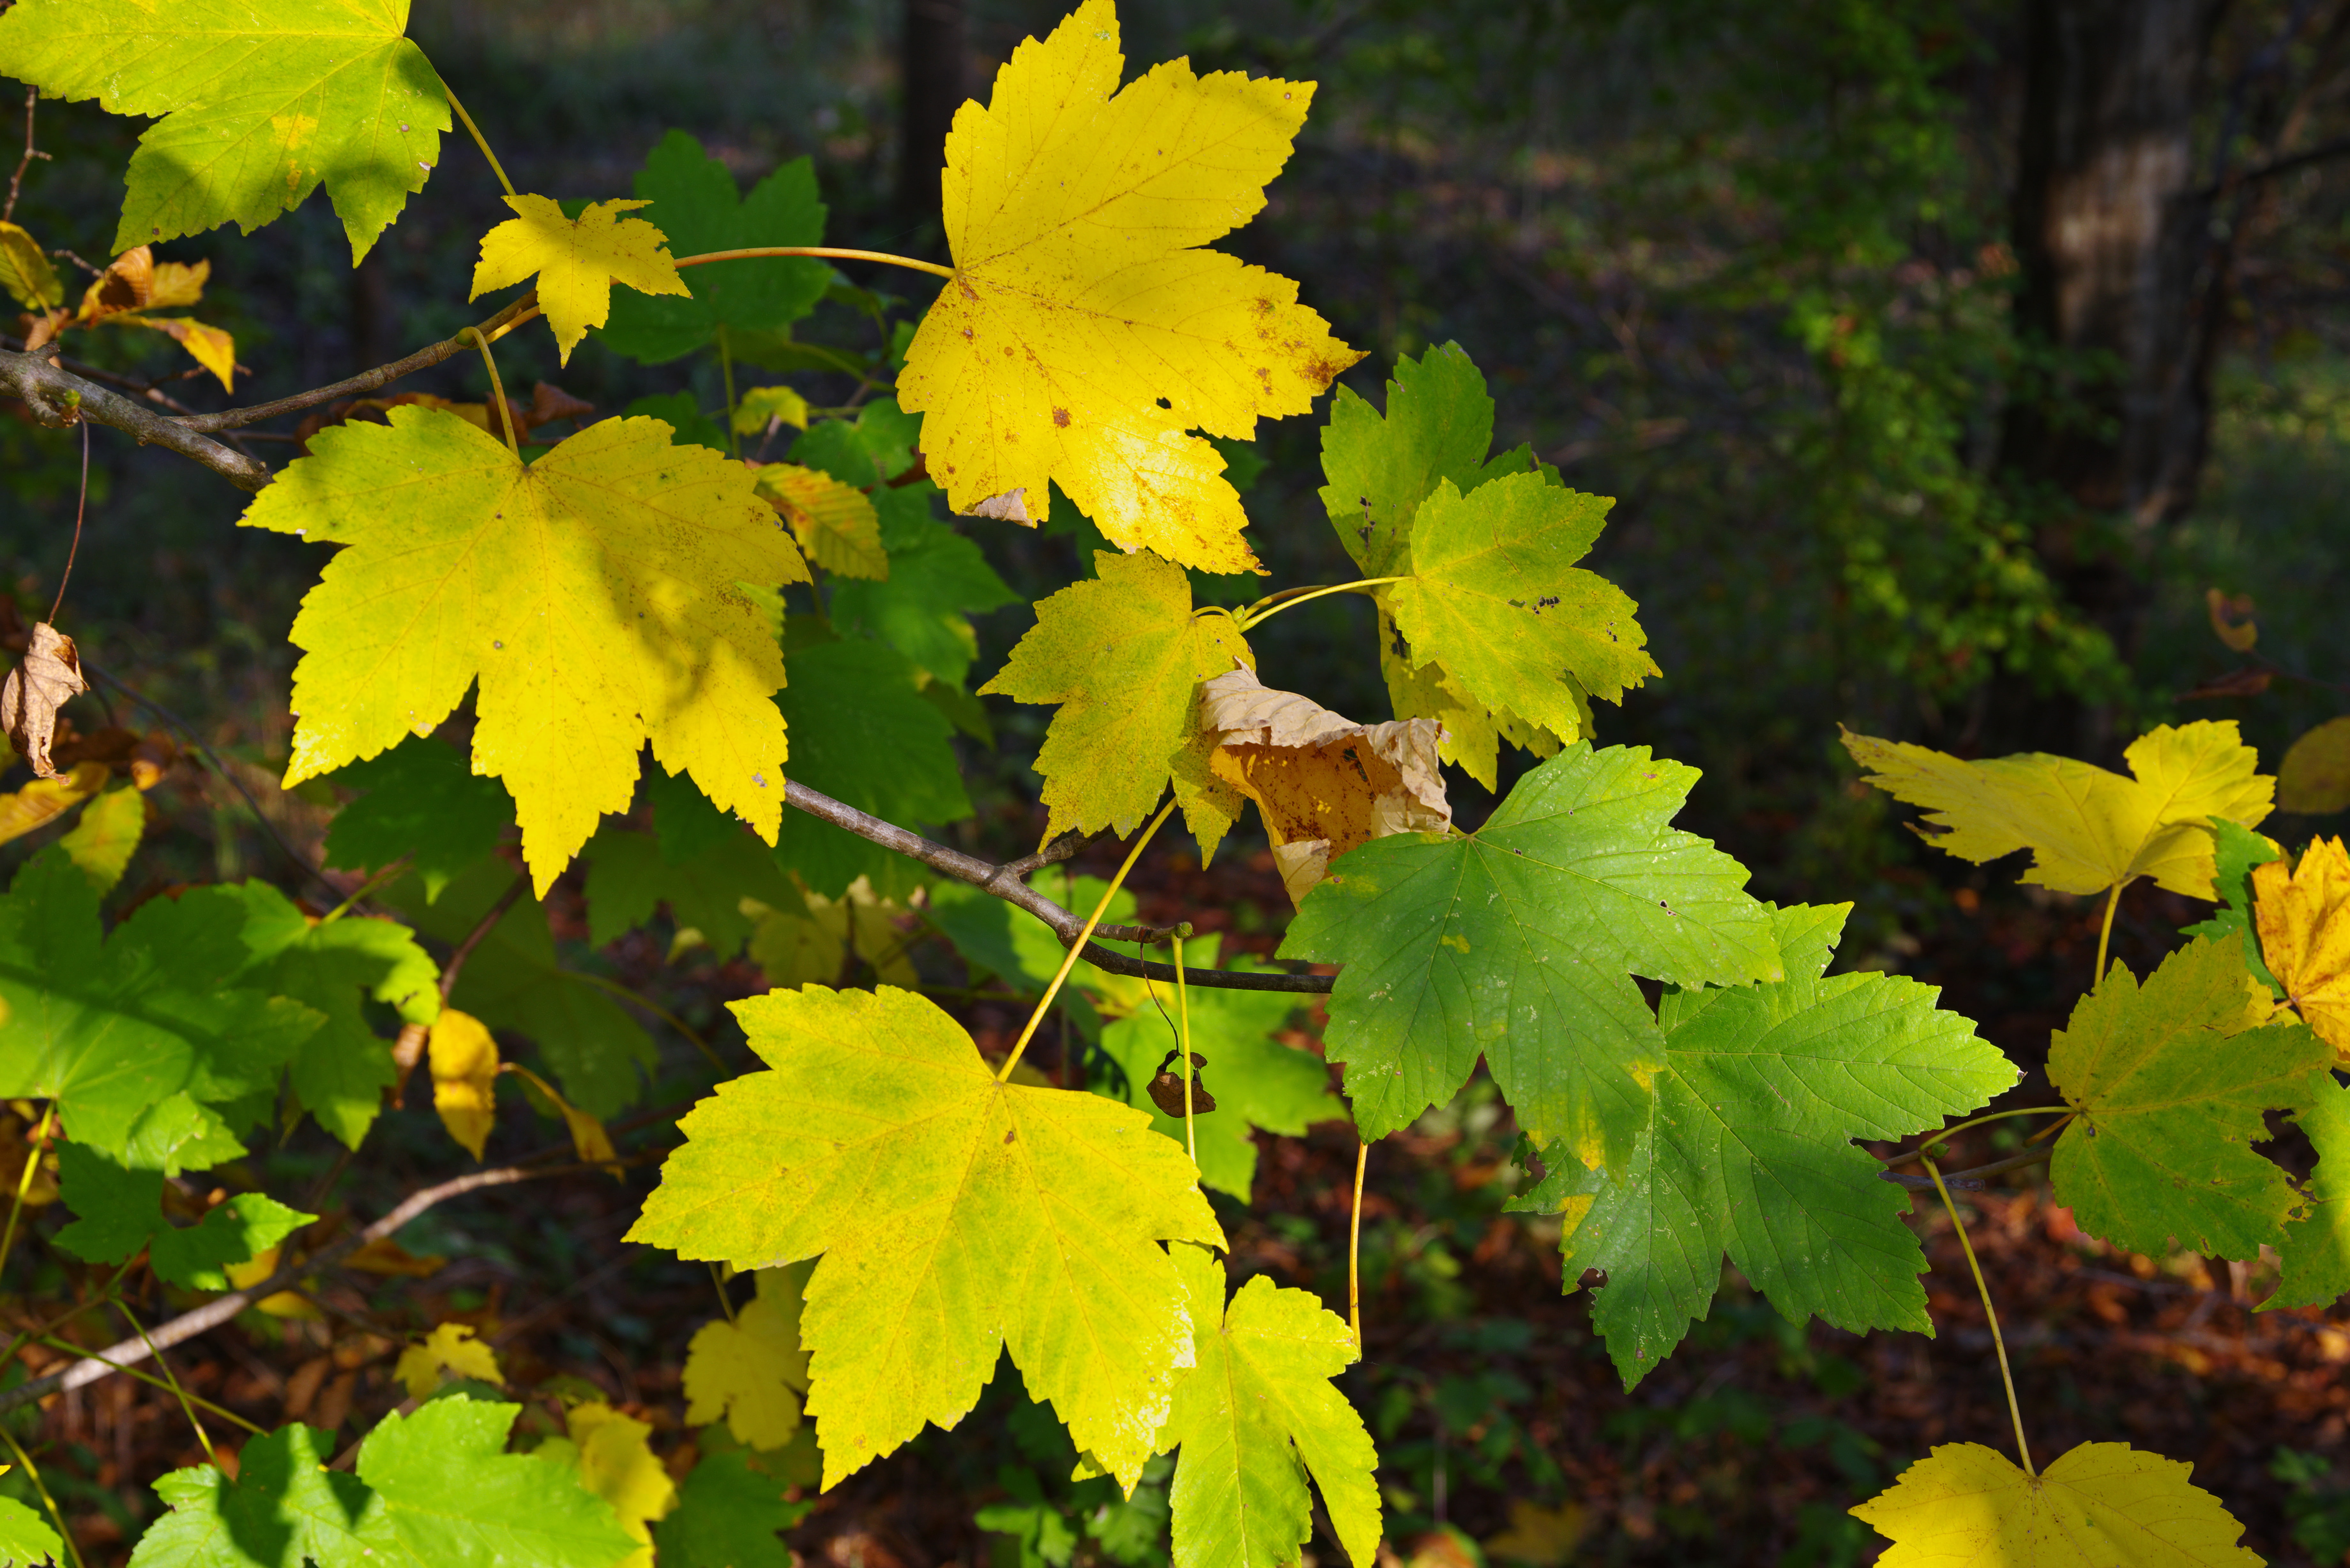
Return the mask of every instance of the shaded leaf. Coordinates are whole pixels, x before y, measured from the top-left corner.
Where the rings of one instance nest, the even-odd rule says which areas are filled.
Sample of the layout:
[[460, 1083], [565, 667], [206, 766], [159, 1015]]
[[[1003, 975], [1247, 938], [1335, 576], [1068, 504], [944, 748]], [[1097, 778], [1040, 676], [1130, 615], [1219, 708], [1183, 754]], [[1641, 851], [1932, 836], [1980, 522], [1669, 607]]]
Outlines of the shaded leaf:
[[792, 1557], [778, 1533], [792, 1527], [814, 1507], [811, 1501], [790, 1502], [784, 1501], [785, 1483], [775, 1477], [752, 1468], [745, 1454], [706, 1453], [682, 1480], [677, 1508], [655, 1526], [654, 1534], [660, 1568], [789, 1568]]
[[672, 860], [654, 836], [607, 826], [582, 852], [589, 866], [587, 887], [589, 944], [601, 948], [650, 919], [657, 905], [667, 904], [681, 934], [696, 931], [720, 961], [740, 952], [755, 922], [746, 906], [784, 907], [799, 897], [767, 849], [737, 826], [727, 838], [687, 859]]
[[2325, 722], [2303, 734], [2289, 748], [2280, 766], [2278, 777], [2278, 805], [2285, 811], [2314, 815], [2334, 813], [2350, 806], [2350, 715]]
[[374, 1506], [370, 1490], [356, 1477], [327, 1468], [338, 1449], [334, 1434], [296, 1423], [245, 1443], [239, 1453], [234, 1480], [211, 1464], [179, 1469], [155, 1482], [155, 1490], [171, 1510], [140, 1536], [130, 1560], [135, 1568], [301, 1568], [305, 1562], [339, 1566], [358, 1558], [363, 1550], [352, 1536]]
[[119, 1263], [146, 1246], [154, 1273], [184, 1289], [224, 1291], [231, 1285], [225, 1271], [267, 1252], [317, 1216], [297, 1211], [258, 1193], [240, 1194], [211, 1209], [195, 1226], [174, 1227], [161, 1211], [162, 1172], [152, 1169], [130, 1169], [82, 1144], [59, 1145], [60, 1198], [78, 1217], [57, 1233], [57, 1245], [89, 1262]]
[[2215, 860], [2214, 889], [2221, 906], [2204, 920], [2180, 929], [2183, 935], [2241, 943], [2249, 971], [2278, 995], [2283, 992], [2263, 960], [2254, 918], [2253, 868], [2276, 859], [2282, 852], [2272, 839], [2230, 821], [2220, 819], [2214, 822]]
[[17, 304], [37, 313], [63, 306], [66, 291], [46, 250], [24, 227], [0, 219], [0, 285]]
[[941, 681], [962, 686], [978, 652], [977, 638], [969, 618], [1017, 601], [974, 542], [930, 515], [930, 498], [938, 493], [927, 482], [884, 493], [879, 507], [882, 545], [890, 563], [888, 581], [843, 580], [834, 586], [829, 606], [834, 623], [843, 633], [860, 633], [887, 642]]
[[120, 882], [143, 836], [147, 820], [144, 797], [135, 786], [125, 784], [103, 791], [89, 803], [74, 826], [58, 840], [58, 849], [88, 877], [101, 893], [109, 892]]

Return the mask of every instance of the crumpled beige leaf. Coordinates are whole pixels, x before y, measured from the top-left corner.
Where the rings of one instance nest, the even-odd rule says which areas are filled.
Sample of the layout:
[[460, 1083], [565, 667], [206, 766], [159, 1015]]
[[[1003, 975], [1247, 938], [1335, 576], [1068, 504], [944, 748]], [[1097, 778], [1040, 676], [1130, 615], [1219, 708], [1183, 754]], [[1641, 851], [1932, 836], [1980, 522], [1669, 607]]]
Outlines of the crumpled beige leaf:
[[2342, 838], [2313, 840], [2292, 871], [2281, 858], [2252, 868], [2256, 922], [2264, 961], [2312, 1031], [2334, 1048], [2339, 1061], [2350, 1065], [2350, 856]]
[[1375, 838], [1405, 832], [1440, 830], [1451, 822], [1438, 756], [1442, 726], [1429, 718], [1362, 725], [1321, 707], [1304, 696], [1264, 687], [1252, 670], [1237, 669], [1201, 685], [1201, 728], [1217, 738], [1209, 769], [1259, 805], [1286, 889], [1296, 903], [1322, 879], [1330, 859]]
[[72, 640], [45, 621], [35, 624], [24, 659], [0, 686], [0, 723], [14, 748], [26, 759], [37, 779], [52, 779], [58, 775], [51, 755], [57, 709], [69, 699], [88, 690], [80, 671], [78, 651]]

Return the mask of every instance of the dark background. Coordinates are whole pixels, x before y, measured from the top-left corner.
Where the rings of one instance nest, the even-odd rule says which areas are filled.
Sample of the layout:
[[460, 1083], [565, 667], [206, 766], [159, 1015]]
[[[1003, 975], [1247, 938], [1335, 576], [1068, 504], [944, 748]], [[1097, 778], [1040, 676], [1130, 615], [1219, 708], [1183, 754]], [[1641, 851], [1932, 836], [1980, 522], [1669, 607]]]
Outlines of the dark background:
[[[2350, 4], [2341, 0], [1716, 0], [1130, 4], [1121, 8], [1130, 72], [1165, 57], [1319, 81], [1315, 112], [1265, 213], [1226, 247], [1303, 281], [1305, 298], [1369, 357], [1346, 380], [1375, 401], [1397, 357], [1457, 340], [1488, 373], [1500, 406], [1497, 446], [1523, 441], [1617, 508], [1590, 564], [1632, 593], [1665, 676], [1597, 719], [1602, 742], [1649, 744], [1705, 772], [1682, 821], [1746, 860], [1761, 897], [1857, 902], [1843, 961], [1918, 974], [2029, 1067], [2087, 979], [2095, 912], [1925, 850], [1842, 756], [1837, 724], [1977, 755], [2050, 749], [2117, 767], [2125, 743], [2154, 722], [2233, 718], [2272, 770], [2293, 735], [2350, 707]], [[1979, 1309], [1934, 1243], [1939, 1342], [1793, 1331], [1733, 1285], [1690, 1349], [1629, 1400], [1614, 1389], [1538, 1236], [1497, 1216], [1510, 1129], [1476, 1086], [1397, 1148], [1373, 1210], [1374, 1355], [1351, 1388], [1380, 1436], [1399, 1552], [1439, 1523], [1492, 1538], [1514, 1499], [1586, 1508], [1583, 1561], [1855, 1563], [1867, 1536], [1839, 1515], [1933, 1440], [2006, 1441]], [[816, 158], [837, 244], [941, 255], [934, 178], [946, 116], [1058, 8], [1002, 0], [512, 0], [494, 7], [419, 0], [411, 30], [488, 133], [520, 190], [616, 196], [664, 130], [691, 130], [747, 184], [791, 156]], [[2279, 1445], [2343, 1459], [2342, 1332], [2245, 1314], [2246, 1279], [2196, 1259], [2133, 1260], [2080, 1246], [2029, 1186], [1980, 1210], [2047, 1442], [2126, 1437], [2194, 1462], [2277, 1561], [2313, 1560], [2290, 1536], [2340, 1478], [2290, 1488], [2269, 1473]], [[223, 483], [99, 430], [67, 630], [203, 731], [298, 843], [317, 815], [271, 788], [287, 743], [288, 624], [317, 562], [299, 543], [234, 529], [243, 499]], [[214, 266], [203, 317], [236, 332], [247, 402], [380, 364], [484, 314], [463, 301], [476, 238], [505, 214], [487, 169], [460, 134], [424, 192], [358, 271], [323, 199], [244, 240], [221, 233], [163, 249]], [[816, 1518], [803, 1550], [922, 1561], [993, 1550], [967, 1522], [995, 1464], [977, 1429], [878, 1470]], [[78, 443], [0, 409], [0, 572], [29, 619], [46, 611], [71, 530]], [[18, 219], [100, 264], [136, 123], [47, 103]], [[1250, 1264], [1329, 1291], [1350, 1143], [1321, 1134], [1270, 1153]], [[1276, 587], [1353, 576], [1321, 510], [1317, 415], [1264, 428], [1252, 530]], [[1269, 679], [1367, 721], [1388, 716], [1363, 602], [1339, 596], [1281, 617], [1255, 639]], [[646, 370], [589, 345], [558, 372], [548, 337], [526, 331], [499, 345], [509, 387], [546, 377], [607, 410], [686, 384], [718, 403], [715, 365]], [[234, 794], [210, 781], [148, 854], [150, 880], [276, 873]], [[1027, 848], [1042, 712], [992, 700], [1005, 754], [970, 757], [983, 847]], [[1277, 926], [1287, 908], [1252, 857], [1211, 879], [1160, 856], [1146, 909], [1223, 900], [1236, 931]], [[1041, 593], [1076, 568], [1068, 539], [983, 524], [972, 530], [1015, 587]], [[2143, 968], [2194, 909], [2143, 890], [2124, 903], [2118, 950]], [[2257, 658], [2231, 654], [2206, 623], [2207, 587], [2258, 604]], [[2192, 697], [2199, 685], [2251, 664], [2288, 672], [2255, 696]], [[983, 619], [979, 680], [1030, 621], [1017, 606]], [[480, 399], [487, 383], [466, 358], [406, 385]], [[861, 344], [871, 327], [828, 306], [802, 335]], [[918, 314], [928, 284], [849, 266]], [[675, 1362], [653, 1313], [629, 1365]], [[115, 342], [114, 369], [162, 374], [176, 365]], [[2278, 817], [2266, 829], [2291, 841], [2342, 823]], [[707, 1004], [735, 982], [720, 974], [675, 981]], [[177, 381], [173, 396], [222, 407], [216, 385]], [[906, 1467], [958, 1476], [968, 1490], [915, 1485]], [[1487, 809], [1474, 784], [1453, 781], [1464, 822]]]

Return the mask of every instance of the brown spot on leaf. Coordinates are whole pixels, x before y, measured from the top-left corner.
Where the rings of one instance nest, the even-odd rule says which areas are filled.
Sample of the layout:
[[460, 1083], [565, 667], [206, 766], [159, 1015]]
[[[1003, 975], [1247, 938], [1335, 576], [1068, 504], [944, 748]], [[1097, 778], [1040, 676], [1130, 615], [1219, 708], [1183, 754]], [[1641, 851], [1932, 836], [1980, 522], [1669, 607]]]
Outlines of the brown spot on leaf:
[[1053, 411], [1053, 418], [1055, 427], [1067, 428], [1071, 422], [1071, 417], [1067, 410], [1056, 407]]

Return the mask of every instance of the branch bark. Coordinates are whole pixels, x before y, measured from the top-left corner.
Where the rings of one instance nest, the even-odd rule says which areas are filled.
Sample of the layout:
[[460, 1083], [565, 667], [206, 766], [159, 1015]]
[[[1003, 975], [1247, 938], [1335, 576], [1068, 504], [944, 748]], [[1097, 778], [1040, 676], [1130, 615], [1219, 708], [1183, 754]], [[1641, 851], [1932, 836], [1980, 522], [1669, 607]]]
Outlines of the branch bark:
[[246, 492], [258, 492], [274, 477], [267, 465], [188, 427], [186, 423], [154, 413], [140, 403], [57, 367], [38, 355], [0, 350], [0, 389], [24, 400], [38, 423], [61, 429], [81, 420], [102, 423], [130, 434], [141, 443], [164, 447], [207, 467]]

